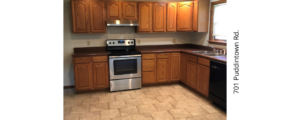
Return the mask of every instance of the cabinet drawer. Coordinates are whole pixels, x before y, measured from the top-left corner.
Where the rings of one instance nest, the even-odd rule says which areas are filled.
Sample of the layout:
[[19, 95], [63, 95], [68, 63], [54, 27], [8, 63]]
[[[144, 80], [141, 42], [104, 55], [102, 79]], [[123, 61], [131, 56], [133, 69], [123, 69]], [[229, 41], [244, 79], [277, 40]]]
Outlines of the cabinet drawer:
[[142, 60], [142, 71], [154, 71], [155, 69], [155, 60]]
[[210, 60], [209, 59], [201, 58], [203, 57], [198, 57], [198, 63], [206, 66], [210, 66]]
[[169, 58], [170, 54], [168, 53], [158, 53], [157, 56], [157, 58]]
[[195, 62], [197, 62], [197, 56], [193, 55], [188, 55], [187, 58], [187, 60]]
[[95, 56], [97, 57], [93, 57], [93, 62], [107, 62], [107, 56]]
[[142, 54], [142, 59], [155, 59], [155, 54]]
[[86, 63], [91, 62], [91, 57], [76, 57], [78, 58], [74, 58], [74, 63]]

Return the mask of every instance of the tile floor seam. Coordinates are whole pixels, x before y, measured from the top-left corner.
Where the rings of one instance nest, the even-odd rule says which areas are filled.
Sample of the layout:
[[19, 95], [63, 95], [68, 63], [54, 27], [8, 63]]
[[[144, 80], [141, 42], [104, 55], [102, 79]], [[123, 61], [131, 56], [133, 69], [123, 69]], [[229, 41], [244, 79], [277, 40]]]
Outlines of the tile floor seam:
[[195, 117], [191, 114], [192, 113], [187, 110], [187, 109], [183, 108], [183, 109], [189, 113], [192, 117]]

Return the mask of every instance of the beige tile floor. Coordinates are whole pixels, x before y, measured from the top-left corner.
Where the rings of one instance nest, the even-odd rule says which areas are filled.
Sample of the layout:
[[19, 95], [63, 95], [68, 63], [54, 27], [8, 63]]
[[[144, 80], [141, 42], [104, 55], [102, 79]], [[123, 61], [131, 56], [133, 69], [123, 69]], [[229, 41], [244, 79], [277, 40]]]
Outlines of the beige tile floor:
[[195, 93], [188, 89], [182, 85], [178, 84], [173, 84], [175, 85], [171, 85], [148, 87], [144, 87], [140, 89], [136, 90], [125, 91], [115, 92], [98, 92], [82, 94], [74, 94], [74, 89], [64, 89], [64, 120], [226, 120], [226, 114], [222, 111]]

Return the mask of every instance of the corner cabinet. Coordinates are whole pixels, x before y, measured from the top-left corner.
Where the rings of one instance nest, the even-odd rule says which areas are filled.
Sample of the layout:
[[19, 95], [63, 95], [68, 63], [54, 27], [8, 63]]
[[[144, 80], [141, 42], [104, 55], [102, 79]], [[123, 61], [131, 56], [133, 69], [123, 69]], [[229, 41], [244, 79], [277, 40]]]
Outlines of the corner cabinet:
[[138, 5], [138, 14], [139, 26], [137, 27], [138, 31], [136, 32], [152, 32], [152, 3], [150, 2], [139, 2]]
[[139, 19], [137, 17], [137, 2], [130, 2], [124, 1], [122, 4], [123, 19], [130, 20], [135, 20]]
[[166, 32], [166, 3], [153, 3], [153, 32]]
[[105, 33], [106, 31], [105, 20], [105, 7], [104, 2], [98, 2], [98, 0], [71, 0], [72, 21], [73, 25], [72, 24], [73, 29], [73, 33]]
[[171, 81], [179, 81], [180, 79], [180, 53], [171, 53]]

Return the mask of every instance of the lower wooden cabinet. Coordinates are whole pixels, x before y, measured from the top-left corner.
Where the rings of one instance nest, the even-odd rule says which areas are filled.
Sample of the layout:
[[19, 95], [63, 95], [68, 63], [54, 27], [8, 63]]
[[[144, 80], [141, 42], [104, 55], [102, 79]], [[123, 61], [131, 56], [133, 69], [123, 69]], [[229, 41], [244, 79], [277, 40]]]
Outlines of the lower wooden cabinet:
[[155, 71], [151, 71], [147, 72], [143, 71], [142, 74], [142, 84], [149, 84], [156, 83], [156, 78]]
[[209, 88], [209, 84], [210, 68], [207, 66], [203, 66], [205, 65], [198, 64], [197, 73], [198, 73], [197, 80], [197, 90], [203, 94], [207, 96], [208, 96]]
[[108, 63], [106, 62], [101, 62], [99, 63], [93, 63], [93, 84], [94, 88], [98, 89], [103, 88], [108, 88], [109, 86], [108, 71]]
[[[74, 71], [75, 85], [76, 91], [90, 90], [97, 89], [109, 88], [109, 80], [108, 67], [107, 56], [99, 56], [95, 57], [75, 57], [74, 60]], [[97, 61], [103, 61], [101, 62], [93, 62], [94, 60]], [[96, 59], [98, 58], [103, 58], [101, 59]]]
[[180, 78], [181, 82], [186, 83], [186, 78], [187, 64], [186, 53], [181, 53], [180, 56]]
[[161, 82], [169, 82], [170, 80], [170, 63], [169, 59], [157, 59], [157, 70], [156, 68], [157, 72], [157, 77], [156, 81], [160, 83]]
[[75, 77], [74, 75], [75, 81], [75, 89], [78, 90], [88, 90], [93, 89], [93, 85], [92, 70], [92, 63], [83, 63], [79, 64], [75, 64], [74, 67], [74, 73]]
[[197, 63], [191, 61], [187, 61], [187, 71], [186, 84], [191, 87], [195, 89], [196, 89], [197, 83]]
[[171, 53], [171, 81], [179, 81], [180, 79], [180, 53]]

